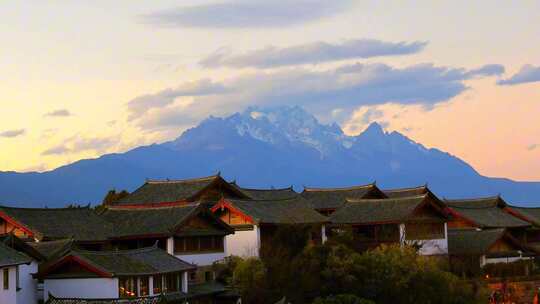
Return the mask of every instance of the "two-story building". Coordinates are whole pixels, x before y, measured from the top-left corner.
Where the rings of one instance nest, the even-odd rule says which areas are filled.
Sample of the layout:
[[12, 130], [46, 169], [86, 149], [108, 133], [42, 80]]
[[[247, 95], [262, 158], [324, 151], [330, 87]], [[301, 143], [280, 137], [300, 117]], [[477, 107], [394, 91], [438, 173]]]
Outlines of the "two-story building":
[[313, 209], [326, 216], [330, 215], [346, 203], [347, 199], [382, 199], [388, 197], [376, 186], [375, 182], [371, 184], [354, 186], [353, 187], [335, 188], [310, 188], [306, 187], [300, 195], [308, 201], [309, 201]]
[[[282, 227], [296, 227], [300, 230], [306, 228], [308, 234], [306, 239], [316, 243], [321, 243], [325, 241], [326, 237], [325, 226], [328, 222], [328, 218], [316, 212], [306, 200], [298, 195], [292, 198], [274, 199], [244, 200], [224, 198], [211, 208], [212, 212], [222, 220], [234, 228], [235, 234], [227, 236], [226, 241], [227, 255], [248, 256], [259, 256], [261, 252], [265, 247], [272, 246], [272, 239], [278, 229]], [[265, 197], [271, 197], [271, 194], [266, 193]]]
[[406, 244], [417, 247], [421, 255], [448, 255], [448, 237], [447, 230], [448, 214], [442, 204], [427, 194], [409, 197], [377, 199], [350, 199], [330, 216], [334, 234], [344, 230], [349, 230], [353, 235], [357, 249], [361, 251], [374, 248], [382, 244]]

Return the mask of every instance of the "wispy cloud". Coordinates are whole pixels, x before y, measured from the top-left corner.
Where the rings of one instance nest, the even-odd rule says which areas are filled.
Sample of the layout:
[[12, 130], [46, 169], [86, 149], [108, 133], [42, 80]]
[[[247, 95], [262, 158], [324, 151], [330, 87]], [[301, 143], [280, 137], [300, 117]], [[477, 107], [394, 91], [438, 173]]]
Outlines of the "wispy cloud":
[[525, 83], [536, 82], [540, 82], [540, 66], [524, 65], [518, 72], [509, 78], [498, 81], [498, 85], [516, 85]]
[[25, 134], [27, 130], [23, 129], [14, 129], [12, 130], [8, 130], [0, 132], [0, 137], [9, 138], [13, 138], [21, 136]]
[[501, 75], [505, 72], [505, 68], [503, 65], [497, 64], [487, 64], [483, 66], [476, 69], [473, 69], [468, 72], [467, 71], [467, 76], [470, 77], [476, 77], [493, 76], [497, 76]]
[[170, 27], [219, 28], [271, 28], [297, 25], [318, 20], [337, 14], [352, 6], [353, 0], [302, 0], [280, 1], [252, 0], [242, 0], [222, 3], [206, 4], [168, 9], [147, 14], [139, 17], [141, 22], [155, 26]]
[[[137, 97], [128, 104], [131, 120], [141, 127], [151, 129], [190, 124], [204, 118], [210, 114], [220, 115], [230, 113], [251, 105], [267, 106], [295, 104], [307, 107], [317, 114], [331, 113], [335, 109], [343, 109], [347, 112], [360, 106], [378, 105], [388, 103], [395, 103], [405, 105], [422, 105], [427, 108], [446, 101], [458, 95], [467, 89], [464, 81], [483, 74], [460, 68], [440, 67], [431, 64], [421, 64], [401, 68], [397, 68], [384, 64], [349, 64], [333, 69], [317, 71], [300, 68], [269, 72], [261, 70], [218, 83], [211, 82], [210, 88], [220, 88], [211, 90], [203, 89], [186, 90], [182, 85], [179, 90], [169, 89], [154, 94]], [[188, 96], [192, 98], [189, 103], [178, 103], [175, 99], [183, 96]], [[207, 87], [191, 83], [188, 87], [203, 88]], [[197, 94], [189, 96], [188, 91]]]
[[60, 109], [56, 110], [49, 112], [44, 115], [46, 117], [68, 117], [72, 115], [72, 114], [69, 110], [65, 109]]
[[41, 154], [46, 156], [49, 155], [57, 155], [71, 153], [75, 153], [87, 151], [91, 151], [102, 152], [107, 150], [116, 144], [119, 141], [114, 137], [92, 137], [88, 138], [80, 136], [74, 136], [65, 140], [60, 144], [52, 147], [43, 151]]
[[238, 55], [232, 54], [230, 50], [221, 49], [200, 61], [201, 66], [213, 68], [223, 66], [237, 68], [249, 67], [266, 68], [304, 64], [310, 64], [356, 58], [366, 58], [382, 56], [389, 56], [413, 54], [422, 51], [428, 43], [419, 41], [411, 42], [388, 42], [371, 39], [358, 39], [354, 40], [348, 40], [341, 43], [334, 44], [325, 42], [316, 42], [281, 48], [272, 46]]
[[186, 83], [174, 89], [171, 88], [163, 90], [154, 94], [149, 94], [137, 97], [132, 100], [128, 103], [128, 109], [130, 113], [129, 120], [132, 120], [143, 115], [149, 110], [153, 108], [160, 108], [172, 104], [175, 100], [177, 98], [184, 96], [188, 96], [192, 97], [219, 94], [226, 92], [226, 88], [221, 84], [215, 83], [208, 79], [204, 79], [199, 81]]

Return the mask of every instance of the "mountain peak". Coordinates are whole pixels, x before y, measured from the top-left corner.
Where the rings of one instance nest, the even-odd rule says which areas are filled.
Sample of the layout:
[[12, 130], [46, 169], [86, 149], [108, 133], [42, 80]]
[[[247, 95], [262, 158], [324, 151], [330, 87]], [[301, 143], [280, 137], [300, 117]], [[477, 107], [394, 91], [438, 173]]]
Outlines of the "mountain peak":
[[382, 127], [379, 123], [375, 122], [373, 122], [361, 133], [364, 135], [385, 135], [385, 133]]

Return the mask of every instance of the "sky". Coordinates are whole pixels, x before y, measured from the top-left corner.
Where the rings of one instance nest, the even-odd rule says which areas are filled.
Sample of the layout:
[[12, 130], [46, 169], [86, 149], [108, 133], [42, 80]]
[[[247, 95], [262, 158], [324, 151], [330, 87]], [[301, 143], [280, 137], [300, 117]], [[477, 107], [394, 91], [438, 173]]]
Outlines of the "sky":
[[540, 180], [540, 1], [407, 1], [300, 0], [280, 1], [240, 0], [187, 1], [118, 1], [2, 1], [0, 14], [0, 171], [47, 171], [83, 158], [125, 151], [140, 145], [171, 140], [209, 115], [224, 116], [254, 106], [300, 105], [326, 123], [337, 122], [349, 135], [359, 134], [370, 122], [378, 121], [389, 131], [398, 131], [429, 147], [435, 147], [464, 159], [483, 175], [505, 177], [517, 180]]

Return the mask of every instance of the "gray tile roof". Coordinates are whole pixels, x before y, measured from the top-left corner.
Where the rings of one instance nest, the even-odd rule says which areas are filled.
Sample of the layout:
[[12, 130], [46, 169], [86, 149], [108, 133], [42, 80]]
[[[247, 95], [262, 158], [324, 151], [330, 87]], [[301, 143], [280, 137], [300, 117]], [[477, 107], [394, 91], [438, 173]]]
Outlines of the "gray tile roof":
[[504, 237], [516, 246], [515, 250], [524, 250], [517, 241], [509, 236], [504, 228], [497, 229], [480, 230], [470, 229], [452, 229], [448, 231], [448, 237], [449, 255], [481, 255], [486, 254], [491, 246], [500, 239]]
[[513, 211], [523, 217], [529, 222], [536, 226], [540, 226], [540, 207], [526, 207], [508, 206], [509, 211], [511, 212]]
[[28, 242], [28, 245], [32, 247], [36, 250], [48, 260], [58, 257], [62, 256], [74, 248], [74, 239], [65, 239], [61, 240], [38, 242]]
[[189, 218], [197, 214], [202, 214], [209, 217], [212, 222], [216, 225], [216, 228], [211, 230], [191, 231], [195, 234], [209, 234], [213, 235], [224, 234], [228, 234], [232, 232], [231, 228], [213, 215], [203, 205], [191, 203], [185, 205], [165, 207], [146, 208], [133, 208], [111, 207], [106, 209], [102, 214], [104, 218], [113, 224], [114, 229], [114, 233], [109, 236], [111, 238], [121, 238], [148, 235], [157, 235], [172, 236], [182, 223]]
[[233, 184], [241, 191], [243, 192], [252, 199], [259, 200], [276, 200], [292, 198], [296, 197], [299, 195], [292, 187], [282, 188], [261, 189], [247, 188], [240, 187], [235, 184]]
[[343, 188], [305, 188], [301, 195], [310, 202], [313, 207], [318, 210], [331, 209], [336, 209], [340, 207], [345, 203], [347, 198], [355, 199], [374, 198], [386, 198], [386, 195], [374, 184], [365, 185]]
[[62, 277], [62, 274], [50, 274], [51, 270], [64, 261], [71, 258], [76, 258], [81, 260], [102, 272], [114, 277], [123, 276], [148, 275], [178, 272], [196, 269], [196, 266], [188, 263], [170, 254], [163, 250], [155, 246], [145, 248], [129, 250], [109, 251], [92, 251], [74, 250], [55, 261], [50, 263], [39, 271], [38, 276], [42, 278]]
[[14, 235], [15, 234], [8, 234], [0, 235], [0, 242], [9, 247], [17, 251], [25, 254], [35, 260], [41, 262], [47, 259], [41, 252], [37, 250], [28, 243]]
[[29, 264], [32, 260], [30, 257], [21, 252], [15, 250], [9, 247], [2, 242], [0, 242], [0, 267], [13, 266], [23, 264]]
[[[399, 223], [411, 219], [416, 208], [429, 201], [430, 197], [426, 194], [417, 196], [403, 198], [383, 199], [367, 199], [353, 200], [349, 199], [345, 204], [330, 216], [330, 222], [337, 224], [359, 224], [382, 223]], [[445, 215], [441, 213], [441, 221], [445, 219]]]
[[229, 190], [236, 191], [239, 195], [243, 196], [243, 194], [224, 180], [218, 175], [199, 178], [179, 180], [150, 180], [146, 182], [140, 187], [126, 197], [114, 203], [114, 205], [137, 204], [146, 204], [165, 203], [187, 201], [193, 201], [197, 200], [197, 195], [202, 191], [213, 184], [215, 184], [219, 187], [225, 187]]
[[427, 186], [428, 185], [423, 185], [423, 186], [407, 188], [401, 188], [382, 190], [385, 195], [389, 198], [401, 198], [405, 197], [416, 196], [426, 194], [431, 192]]
[[0, 212], [6, 215], [28, 229], [34, 234], [36, 238], [49, 240], [60, 239], [73, 238], [78, 241], [94, 241], [105, 240], [112, 230], [112, 226], [102, 218], [92, 209], [88, 207], [68, 208], [20, 208], [0, 206]]
[[275, 200], [248, 200], [226, 199], [224, 200], [233, 206], [252, 218], [256, 223], [263, 224], [304, 224], [323, 223], [328, 222], [328, 218], [320, 214], [311, 208], [310, 204], [300, 196], [291, 199]]
[[487, 198], [472, 199], [460, 200], [443, 200], [454, 212], [475, 223], [482, 228], [507, 228], [526, 227], [531, 225], [531, 224], [505, 212], [503, 208], [508, 205], [499, 197], [491, 197]]

